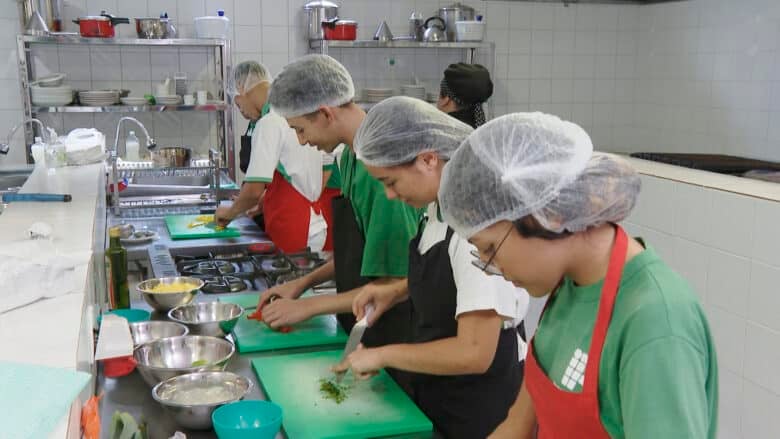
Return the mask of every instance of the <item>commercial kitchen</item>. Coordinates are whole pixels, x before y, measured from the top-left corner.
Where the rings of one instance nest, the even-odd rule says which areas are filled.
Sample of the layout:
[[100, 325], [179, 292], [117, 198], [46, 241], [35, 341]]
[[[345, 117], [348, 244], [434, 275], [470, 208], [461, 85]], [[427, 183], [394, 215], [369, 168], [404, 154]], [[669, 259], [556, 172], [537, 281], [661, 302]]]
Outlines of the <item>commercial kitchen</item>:
[[[347, 155], [393, 191], [368, 151], [368, 121], [397, 102], [425, 115], [449, 102], [459, 107], [452, 72], [480, 71], [491, 85], [468, 124], [486, 130], [520, 113], [528, 118], [554, 116], [584, 129], [595, 156], [604, 153], [635, 170], [641, 189], [627, 217], [614, 220], [684, 280], [713, 347], [708, 384], [709, 430], [687, 437], [780, 438], [780, 318], [780, 230], [780, 8], [776, 1], [680, 0], [316, 0], [0, 0], [0, 48], [7, 58], [0, 76], [0, 166], [0, 422], [3, 438], [447, 437], [439, 423], [388, 366], [367, 374], [331, 370], [357, 348], [363, 326], [346, 326], [331, 312], [290, 324], [272, 325], [257, 307], [265, 291], [303, 278], [338, 260], [330, 240], [285, 251], [288, 237], [275, 235], [249, 212], [222, 223], [219, 217], [257, 185], [267, 192], [277, 182], [259, 177], [255, 135], [270, 111], [283, 116], [296, 147], [332, 156], [316, 186], [322, 192]], [[310, 111], [291, 114], [279, 92], [284, 74], [308, 54], [335, 61], [354, 87], [347, 103], [313, 106], [367, 112], [365, 123], [332, 154], [293, 122]], [[500, 329], [516, 331], [527, 378], [534, 334], [549, 295], [533, 294], [529, 285], [522, 318]], [[440, 224], [460, 235], [454, 207], [445, 206], [446, 182], [459, 178], [447, 165], [434, 203]], [[574, 356], [558, 390], [582, 384], [587, 354]], [[503, 262], [487, 258], [475, 239], [473, 266], [508, 278]], [[334, 279], [305, 288], [303, 299], [337, 297], [338, 267]], [[250, 116], [243, 105], [253, 86], [263, 101]], [[683, 382], [695, 366], [680, 363], [668, 382]], [[291, 181], [289, 176], [277, 155], [268, 172]], [[638, 432], [615, 434], [602, 415], [604, 437], [633, 437]], [[628, 391], [612, 407], [648, 396]], [[243, 416], [256, 425], [220, 429]], [[215, 398], [217, 403], [186, 403], [186, 398]], [[552, 428], [547, 437], [574, 437]], [[538, 405], [539, 436], [546, 421]], [[488, 186], [473, 198], [491, 199]], [[332, 71], [312, 80], [331, 81]], [[462, 145], [450, 160], [463, 159]], [[504, 244], [499, 235], [491, 256]], [[694, 409], [690, 400], [678, 412]], [[504, 167], [518, 157], [504, 156]], [[444, 131], [464, 129], [459, 122]], [[322, 206], [312, 201], [312, 216]], [[607, 186], [605, 198], [616, 198]]]

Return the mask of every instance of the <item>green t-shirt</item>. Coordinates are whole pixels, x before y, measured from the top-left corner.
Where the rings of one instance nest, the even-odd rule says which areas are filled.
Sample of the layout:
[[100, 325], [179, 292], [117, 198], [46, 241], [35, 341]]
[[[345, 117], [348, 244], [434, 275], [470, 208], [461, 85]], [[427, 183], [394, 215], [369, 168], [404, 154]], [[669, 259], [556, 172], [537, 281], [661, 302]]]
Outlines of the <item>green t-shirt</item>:
[[408, 269], [408, 249], [410, 240], [416, 235], [421, 211], [397, 200], [388, 200], [382, 183], [372, 177], [347, 145], [342, 153], [339, 163], [342, 194], [350, 200], [360, 229], [365, 239], [361, 271], [361, 275], [367, 277], [406, 277]]
[[[612, 438], [716, 438], [718, 379], [715, 349], [709, 327], [700, 303], [686, 282], [662, 261], [650, 247], [627, 262], [625, 266], [601, 358], [598, 391], [601, 421]], [[563, 391], [581, 392], [585, 364], [597, 313], [603, 281], [590, 286], [576, 286], [568, 277], [553, 298], [541, 320], [534, 339], [534, 348], [538, 362], [547, 375]]]

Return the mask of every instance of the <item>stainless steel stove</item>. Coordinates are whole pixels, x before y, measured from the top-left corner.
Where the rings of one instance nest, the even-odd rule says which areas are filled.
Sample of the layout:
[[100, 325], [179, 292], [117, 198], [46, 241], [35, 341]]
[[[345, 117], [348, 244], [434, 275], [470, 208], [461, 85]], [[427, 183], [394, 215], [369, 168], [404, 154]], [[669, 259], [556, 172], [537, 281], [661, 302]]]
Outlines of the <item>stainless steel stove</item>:
[[[195, 277], [203, 280], [205, 284], [201, 290], [204, 294], [226, 294], [242, 292], [261, 291], [269, 287], [303, 276], [323, 264], [325, 260], [316, 253], [308, 251], [292, 254], [283, 254], [271, 246], [264, 246], [259, 249], [250, 247], [249, 251], [244, 251], [228, 254], [214, 254], [207, 252], [203, 255], [186, 255], [173, 256], [164, 248], [156, 248], [155, 253], [151, 259], [155, 273], [164, 272], [169, 276], [172, 266], [178, 275]], [[165, 270], [159, 269], [165, 266]]]

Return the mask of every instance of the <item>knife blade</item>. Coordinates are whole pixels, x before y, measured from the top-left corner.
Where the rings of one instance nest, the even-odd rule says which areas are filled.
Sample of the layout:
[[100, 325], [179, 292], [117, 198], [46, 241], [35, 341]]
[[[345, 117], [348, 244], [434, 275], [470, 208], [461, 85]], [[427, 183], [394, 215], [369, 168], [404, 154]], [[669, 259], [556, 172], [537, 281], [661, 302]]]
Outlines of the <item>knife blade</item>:
[[[374, 310], [373, 305], [368, 304], [365, 308], [364, 317], [354, 325], [350, 332], [341, 360], [342, 362], [354, 351], [355, 351], [360, 343], [364, 333], [368, 325], [368, 319]], [[337, 383], [341, 382], [346, 372], [341, 372], [336, 374], [336, 378], [335, 379]]]

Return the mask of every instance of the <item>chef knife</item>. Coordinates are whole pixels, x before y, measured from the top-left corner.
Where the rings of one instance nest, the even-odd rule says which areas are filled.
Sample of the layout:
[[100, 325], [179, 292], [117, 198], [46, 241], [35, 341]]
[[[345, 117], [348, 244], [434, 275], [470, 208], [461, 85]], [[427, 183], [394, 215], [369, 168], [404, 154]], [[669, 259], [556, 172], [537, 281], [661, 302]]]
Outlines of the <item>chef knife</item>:
[[[352, 352], [356, 350], [368, 325], [368, 319], [374, 310], [373, 305], [368, 304], [365, 308], [364, 317], [354, 325], [350, 332], [341, 360], [343, 362]], [[335, 382], [340, 383], [346, 372], [341, 372], [336, 374]]]

